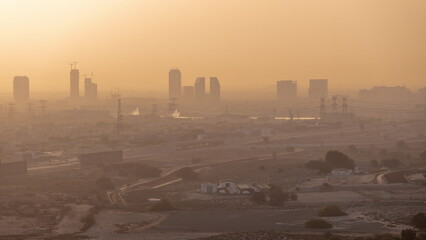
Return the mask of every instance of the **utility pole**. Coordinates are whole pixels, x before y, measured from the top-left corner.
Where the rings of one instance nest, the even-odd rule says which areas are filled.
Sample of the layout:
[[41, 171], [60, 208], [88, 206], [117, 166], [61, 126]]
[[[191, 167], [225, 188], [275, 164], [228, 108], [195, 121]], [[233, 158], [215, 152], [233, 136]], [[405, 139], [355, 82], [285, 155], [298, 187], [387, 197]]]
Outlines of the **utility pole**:
[[152, 117], [155, 118], [156, 117], [157, 109], [158, 105], [156, 104], [152, 104]]
[[320, 111], [320, 118], [322, 119], [324, 117], [325, 113], [325, 98], [321, 98]]
[[292, 110], [293, 109], [289, 109], [289, 116], [291, 121], [293, 121], [294, 117]]
[[335, 112], [337, 111], [337, 96], [333, 96], [332, 99], [333, 103], [332, 104], [332, 111]]
[[345, 113], [347, 112], [347, 98], [345, 97], [343, 97], [342, 102], [343, 100], [342, 107], [342, 112]]

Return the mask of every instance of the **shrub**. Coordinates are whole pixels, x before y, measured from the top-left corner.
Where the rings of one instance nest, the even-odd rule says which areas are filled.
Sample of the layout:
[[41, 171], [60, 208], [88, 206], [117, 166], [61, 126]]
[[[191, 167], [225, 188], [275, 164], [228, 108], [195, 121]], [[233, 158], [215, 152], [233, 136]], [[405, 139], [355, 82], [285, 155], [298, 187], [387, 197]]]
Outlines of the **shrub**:
[[285, 192], [282, 191], [281, 187], [273, 186], [272, 187], [269, 194], [269, 205], [274, 206], [282, 206], [284, 202], [288, 200], [289, 198], [289, 194]]
[[341, 168], [354, 169], [355, 165], [354, 160], [350, 158], [345, 154], [341, 152], [337, 151], [328, 151], [325, 157], [325, 162], [334, 168]]
[[250, 198], [250, 202], [251, 201], [255, 203], [260, 204], [266, 203], [266, 197], [264, 193], [262, 192], [256, 192], [252, 193], [252, 194]]
[[320, 210], [318, 214], [318, 216], [325, 217], [342, 216], [348, 215], [337, 205], [331, 205], [326, 207], [325, 207]]
[[159, 212], [170, 211], [175, 210], [175, 207], [171, 204], [169, 200], [165, 199], [162, 199], [161, 201], [153, 205], [150, 209], [150, 211], [155, 212]]
[[291, 201], [297, 201], [298, 197], [298, 195], [294, 193], [291, 193], [289, 198], [290, 198]]
[[305, 226], [306, 228], [323, 229], [328, 229], [333, 227], [332, 224], [322, 219], [311, 219], [305, 222]]
[[286, 152], [295, 152], [295, 148], [291, 146], [287, 146], [289, 147], [286, 147]]
[[426, 229], [426, 215], [422, 212], [415, 215], [411, 218], [410, 223], [411, 225], [418, 229]]

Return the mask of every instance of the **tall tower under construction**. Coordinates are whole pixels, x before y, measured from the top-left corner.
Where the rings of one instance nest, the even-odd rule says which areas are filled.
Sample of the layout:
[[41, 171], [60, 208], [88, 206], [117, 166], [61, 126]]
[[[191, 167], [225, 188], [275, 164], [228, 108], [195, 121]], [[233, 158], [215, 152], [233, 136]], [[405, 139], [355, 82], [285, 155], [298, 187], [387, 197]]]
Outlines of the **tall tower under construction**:
[[79, 71], [80, 70], [76, 69], [76, 63], [72, 63], [74, 64], [71, 64], [70, 77], [70, 97], [73, 99], [79, 98]]

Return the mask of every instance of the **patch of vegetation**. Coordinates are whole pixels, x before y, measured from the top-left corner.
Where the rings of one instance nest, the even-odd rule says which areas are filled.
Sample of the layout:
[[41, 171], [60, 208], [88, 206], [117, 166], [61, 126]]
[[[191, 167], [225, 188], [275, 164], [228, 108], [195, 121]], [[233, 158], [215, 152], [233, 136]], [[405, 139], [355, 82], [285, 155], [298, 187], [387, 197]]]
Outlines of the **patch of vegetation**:
[[311, 219], [305, 222], [305, 226], [306, 228], [321, 229], [328, 229], [333, 227], [332, 224], [323, 219]]
[[308, 162], [305, 166], [307, 167], [305, 168], [317, 169], [321, 173], [328, 173], [332, 171], [330, 170], [337, 168], [354, 169], [355, 165], [355, 164], [354, 160], [350, 158], [345, 154], [341, 152], [337, 151], [328, 151], [323, 162], [323, 160], [312, 160]]
[[271, 188], [269, 194], [269, 199], [268, 204], [272, 206], [281, 206], [285, 203], [284, 202], [289, 200], [289, 195], [287, 192], [283, 192], [281, 188], [282, 187], [275, 186], [271, 186]]
[[261, 192], [254, 192], [251, 194], [250, 201], [251, 201], [257, 204], [262, 204], [266, 203], [266, 197], [265, 193]]
[[150, 211], [155, 212], [157, 212], [172, 211], [176, 209], [170, 202], [168, 199], [163, 199], [159, 202], [154, 204], [150, 209]]
[[79, 230], [82, 232], [84, 232], [91, 228], [96, 222], [95, 217], [95, 216], [99, 211], [100, 210], [99, 207], [95, 206], [89, 210], [88, 214], [80, 220], [83, 224], [83, 227]]
[[330, 217], [339, 216], [343, 216], [348, 215], [337, 205], [331, 205], [326, 207], [325, 207], [321, 209], [318, 213], [318, 216], [323, 217]]

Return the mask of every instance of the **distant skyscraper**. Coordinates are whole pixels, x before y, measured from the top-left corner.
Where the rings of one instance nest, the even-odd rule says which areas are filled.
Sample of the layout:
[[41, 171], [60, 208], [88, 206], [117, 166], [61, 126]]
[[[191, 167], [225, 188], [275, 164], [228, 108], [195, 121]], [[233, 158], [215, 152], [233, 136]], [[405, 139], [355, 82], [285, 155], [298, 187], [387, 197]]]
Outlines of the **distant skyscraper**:
[[183, 93], [182, 97], [183, 102], [188, 103], [192, 103], [194, 100], [194, 87], [192, 86], [184, 86], [183, 89]]
[[215, 104], [216, 104], [220, 103], [221, 87], [219, 82], [217, 78], [215, 77], [210, 77], [210, 101]]
[[173, 69], [169, 71], [169, 98], [180, 98], [181, 94], [181, 73], [179, 69]]
[[327, 98], [328, 94], [328, 79], [312, 79], [310, 80], [309, 89], [309, 97], [312, 98]]
[[92, 82], [92, 79], [90, 78], [85, 78], [85, 98], [88, 100], [97, 100], [97, 84]]
[[13, 82], [13, 88], [14, 100], [15, 104], [21, 105], [26, 104], [29, 100], [29, 80], [27, 76], [15, 76]]
[[204, 77], [200, 77], [196, 79], [194, 87], [194, 96], [196, 103], [203, 103], [205, 100], [206, 93], [205, 88], [205, 79]]
[[291, 102], [297, 99], [297, 82], [295, 81], [288, 80], [284, 80], [282, 81], [277, 81], [277, 100], [281, 103]]
[[74, 68], [71, 69], [70, 74], [70, 97], [74, 99], [77, 98], [79, 98], [79, 70], [77, 69], [75, 69], [75, 65], [74, 63]]

